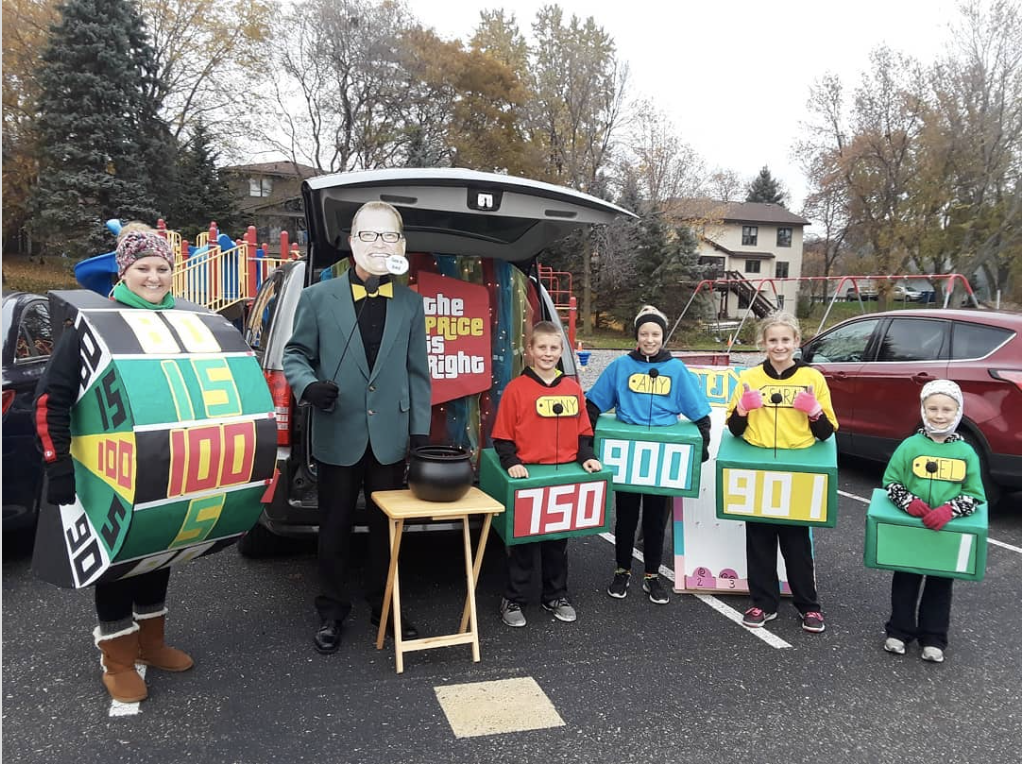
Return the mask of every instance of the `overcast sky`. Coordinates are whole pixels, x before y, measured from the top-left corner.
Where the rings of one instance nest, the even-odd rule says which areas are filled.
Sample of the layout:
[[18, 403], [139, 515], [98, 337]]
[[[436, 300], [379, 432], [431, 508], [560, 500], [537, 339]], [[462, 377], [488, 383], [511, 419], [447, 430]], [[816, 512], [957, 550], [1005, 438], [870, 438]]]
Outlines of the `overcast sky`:
[[[632, 93], [653, 100], [674, 122], [682, 139], [696, 150], [711, 168], [720, 166], [751, 178], [765, 163], [791, 194], [791, 209], [800, 209], [805, 192], [805, 180], [792, 154], [811, 85], [827, 71], [837, 73], [849, 89], [858, 84], [872, 49], [882, 44], [931, 63], [950, 39], [949, 24], [958, 20], [957, 3], [952, 0], [858, 0], [848, 3], [795, 0], [709, 2], [630, 0], [559, 0], [566, 15], [590, 16], [615, 39], [620, 57], [630, 65]], [[527, 37], [537, 10], [547, 2], [532, 0], [407, 0], [412, 13], [442, 36], [467, 41], [478, 22], [480, 10], [502, 7], [514, 15]]]

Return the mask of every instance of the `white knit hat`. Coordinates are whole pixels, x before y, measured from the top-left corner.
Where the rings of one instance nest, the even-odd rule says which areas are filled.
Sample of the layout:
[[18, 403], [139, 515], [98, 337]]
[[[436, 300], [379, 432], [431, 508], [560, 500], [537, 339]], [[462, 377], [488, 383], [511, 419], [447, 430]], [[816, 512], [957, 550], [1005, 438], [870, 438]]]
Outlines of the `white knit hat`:
[[[961, 421], [963, 415], [964, 401], [962, 392], [958, 384], [950, 380], [938, 379], [927, 383], [922, 389], [920, 394], [921, 408], [921, 417], [927, 434], [943, 436], [955, 432]], [[927, 398], [936, 394], [941, 394], [950, 397], [957, 403], [958, 409], [955, 417], [948, 427], [937, 429], [931, 426], [927, 420], [925, 412], [925, 402]]]

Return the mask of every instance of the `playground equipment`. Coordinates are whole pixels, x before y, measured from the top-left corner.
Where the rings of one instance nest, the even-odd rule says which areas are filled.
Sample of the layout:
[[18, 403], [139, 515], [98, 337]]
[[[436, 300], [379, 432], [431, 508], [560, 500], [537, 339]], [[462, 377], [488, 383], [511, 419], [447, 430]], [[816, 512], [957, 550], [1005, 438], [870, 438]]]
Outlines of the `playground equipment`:
[[567, 324], [569, 342], [572, 347], [576, 347], [577, 299], [573, 294], [572, 285], [572, 277], [571, 272], [555, 271], [550, 267], [537, 264], [538, 278], [550, 296], [559, 315]]
[[[886, 282], [895, 282], [903, 280], [927, 280], [933, 283], [945, 283], [943, 307], [947, 308], [956, 283], [960, 283], [974, 307], [980, 306], [967, 279], [960, 273], [936, 274], [917, 274], [818, 276], [746, 279], [736, 272], [728, 272], [727, 278], [705, 279], [700, 281], [667, 336], [666, 344], [698, 295], [711, 296], [719, 287], [732, 291], [740, 289], [748, 301], [748, 306], [732, 336], [737, 337], [750, 314], [762, 317], [774, 309], [767, 300], [763, 305], [758, 300], [759, 294], [768, 288], [772, 290], [775, 303], [779, 303], [777, 284], [781, 282], [811, 283], [816, 282], [837, 282], [835, 289], [817, 329], [817, 334], [822, 330], [835, 302], [839, 299], [846, 282], [851, 284], [849, 291], [854, 290], [863, 313], [866, 312], [859, 283]], [[767, 305], [771, 309], [763, 312]], [[732, 350], [729, 343], [728, 354]]]
[[[167, 229], [165, 221], [160, 219], [155, 227], [169, 242], [175, 255], [175, 267], [172, 291], [175, 296], [198, 304], [221, 314], [238, 312], [254, 298], [265, 278], [280, 264], [300, 257], [297, 243], [289, 244], [288, 232], [283, 231], [280, 236], [280, 256], [271, 257], [266, 242], [257, 247], [255, 226], [248, 226], [244, 238], [233, 240], [219, 230], [215, 221], [211, 222], [209, 230], [200, 234], [192, 246], [178, 232]], [[84, 287], [107, 297], [117, 278], [116, 252], [109, 252], [83, 261], [74, 266], [76, 279]], [[121, 220], [107, 220], [107, 228], [117, 235], [122, 227]]]

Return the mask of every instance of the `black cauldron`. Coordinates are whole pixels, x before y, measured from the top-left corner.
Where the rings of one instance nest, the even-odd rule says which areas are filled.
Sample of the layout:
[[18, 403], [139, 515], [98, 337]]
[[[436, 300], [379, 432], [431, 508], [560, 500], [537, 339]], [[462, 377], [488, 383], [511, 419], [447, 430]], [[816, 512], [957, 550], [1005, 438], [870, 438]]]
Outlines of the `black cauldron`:
[[435, 502], [455, 502], [467, 493], [473, 482], [473, 471], [470, 451], [462, 447], [443, 445], [428, 445], [412, 450], [409, 457], [408, 484], [411, 491], [420, 500]]

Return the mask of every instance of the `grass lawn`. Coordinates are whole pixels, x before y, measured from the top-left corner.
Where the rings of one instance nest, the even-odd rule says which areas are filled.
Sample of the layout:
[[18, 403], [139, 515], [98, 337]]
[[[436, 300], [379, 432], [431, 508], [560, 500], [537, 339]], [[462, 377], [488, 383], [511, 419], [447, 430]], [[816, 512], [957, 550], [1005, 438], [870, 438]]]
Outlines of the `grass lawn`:
[[3, 257], [2, 268], [3, 290], [22, 291], [44, 294], [51, 289], [76, 289], [81, 288], [75, 279], [73, 270], [74, 262], [58, 256], [46, 257], [35, 257], [8, 255]]
[[[727, 342], [735, 332], [744, 311], [736, 321], [722, 322], [719, 333], [716, 322], [685, 319], [679, 324], [671, 337], [668, 347], [672, 350], [690, 350], [727, 352]], [[828, 303], [813, 304], [809, 316], [799, 318], [804, 339], [810, 338], [824, 330], [848, 318], [881, 310], [879, 301], [848, 302], [839, 298], [827, 312]], [[579, 335], [586, 349], [615, 349], [626, 350], [635, 347], [631, 334], [604, 329], [593, 334]], [[752, 350], [755, 346], [755, 328], [759, 319], [751, 313], [742, 324], [734, 350]], [[891, 300], [886, 306], [887, 310], [911, 309], [925, 307], [918, 303]], [[826, 312], [826, 321], [820, 326]], [[669, 323], [669, 331], [673, 323], [673, 318]], [[931, 303], [928, 307], [939, 307]]]

